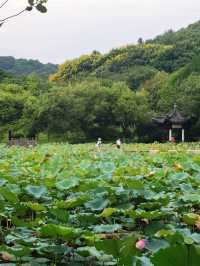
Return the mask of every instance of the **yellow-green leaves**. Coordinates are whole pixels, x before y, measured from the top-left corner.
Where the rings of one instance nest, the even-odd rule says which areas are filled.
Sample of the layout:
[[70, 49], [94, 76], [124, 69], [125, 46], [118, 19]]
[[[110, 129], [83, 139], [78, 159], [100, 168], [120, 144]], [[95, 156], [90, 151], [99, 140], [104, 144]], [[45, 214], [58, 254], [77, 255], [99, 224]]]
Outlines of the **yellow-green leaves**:
[[117, 209], [115, 208], [108, 208], [104, 209], [102, 213], [101, 212], [100, 217], [104, 218], [108, 218], [109, 217], [113, 214], [117, 212]]
[[186, 224], [190, 225], [194, 225], [196, 223], [200, 216], [194, 213], [187, 213], [189, 214], [184, 214], [183, 216], [183, 220]]

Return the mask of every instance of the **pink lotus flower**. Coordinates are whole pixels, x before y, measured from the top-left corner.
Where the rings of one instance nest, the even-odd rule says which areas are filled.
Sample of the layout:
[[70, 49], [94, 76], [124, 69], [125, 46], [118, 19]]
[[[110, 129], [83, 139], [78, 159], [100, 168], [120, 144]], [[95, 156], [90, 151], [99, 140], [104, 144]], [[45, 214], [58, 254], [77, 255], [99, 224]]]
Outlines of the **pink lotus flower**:
[[142, 239], [136, 242], [136, 248], [140, 250], [143, 250], [145, 247], [145, 241], [146, 240]]

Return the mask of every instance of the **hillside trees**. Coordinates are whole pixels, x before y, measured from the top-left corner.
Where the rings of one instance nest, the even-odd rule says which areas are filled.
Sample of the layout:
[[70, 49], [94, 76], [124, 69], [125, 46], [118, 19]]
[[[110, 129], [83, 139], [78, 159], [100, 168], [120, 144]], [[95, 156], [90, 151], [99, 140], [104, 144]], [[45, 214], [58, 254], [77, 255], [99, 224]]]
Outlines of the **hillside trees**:
[[173, 105], [175, 101], [177, 103], [179, 107], [185, 115], [194, 117], [195, 118], [193, 124], [193, 126], [191, 130], [193, 136], [197, 137], [199, 136], [200, 126], [200, 118], [199, 120], [200, 114], [200, 76], [196, 74], [192, 73], [192, 74], [175, 86], [172, 86], [169, 79], [168, 85], [167, 83], [160, 91], [160, 98], [158, 102], [158, 104], [160, 108], [160, 110], [170, 110], [168, 109]]
[[134, 89], [138, 87], [142, 82], [150, 78], [159, 70], [165, 69], [171, 71], [167, 64], [170, 64], [171, 58], [170, 56], [174, 49], [174, 47], [170, 45], [150, 44], [143, 44], [139, 45], [132, 45], [112, 50], [110, 53], [103, 55], [99, 53], [93, 53], [90, 55], [86, 55], [76, 59], [67, 61], [59, 67], [58, 72], [49, 77], [51, 81], [72, 82], [85, 79], [91, 77], [95, 77], [101, 79], [110, 79], [116, 81], [124, 81]]
[[5, 76], [0, 83], [0, 124], [1, 138], [3, 135], [7, 135], [8, 130], [12, 130], [15, 136], [21, 136], [33, 135], [34, 131], [34, 123], [35, 113], [38, 109], [38, 104], [39, 96], [45, 92], [50, 88], [49, 84], [45, 81], [40, 79], [35, 76], [28, 76], [25, 78], [14, 77], [3, 72]]
[[[51, 80], [54, 81], [71, 82], [88, 78], [92, 76], [102, 79], [108, 79], [120, 81], [126, 81], [128, 85], [133, 87], [133, 90], [144, 81], [151, 79], [153, 72], [150, 70], [159, 71], [164, 71], [168, 73], [173, 73], [191, 62], [200, 52], [199, 46], [200, 40], [199, 27], [200, 29], [200, 22], [197, 22], [184, 29], [175, 32], [171, 30], [162, 35], [159, 36], [154, 39], [144, 42], [140, 42], [136, 45], [129, 45], [114, 49], [112, 49], [108, 54], [93, 53], [90, 55], [85, 55], [73, 60], [68, 60], [60, 66], [58, 72], [54, 75], [51, 76]], [[138, 76], [137, 72], [140, 72], [141, 80], [136, 78], [136, 84], [133, 76]], [[133, 73], [129, 79], [128, 75], [132, 73]]]
[[159, 109], [163, 107], [158, 105], [158, 104], [160, 100], [160, 91], [166, 84], [168, 80], [169, 75], [165, 72], [158, 72], [152, 79], [148, 80], [141, 86], [140, 90], [144, 89], [146, 91], [147, 95], [147, 99], [149, 103], [151, 110], [154, 110], [154, 112], [158, 112], [158, 113], [163, 110], [161, 109], [162, 110]]
[[49, 135], [60, 137], [65, 136], [67, 139], [70, 135], [72, 141], [91, 140], [100, 136], [108, 140], [112, 139], [119, 136], [129, 138], [133, 138], [137, 131], [138, 125], [148, 121], [148, 117], [145, 113], [147, 106], [143, 96], [141, 95], [137, 95], [133, 92], [123, 83], [114, 83], [108, 86], [99, 81], [88, 82], [86, 81], [79, 84], [55, 89], [43, 96], [39, 104], [38, 115], [35, 123], [38, 129], [44, 131]]
[[18, 93], [15, 93], [15, 89], [20, 89], [16, 85], [14, 89], [12, 86], [12, 91], [6, 90], [0, 92], [0, 121], [1, 133], [5, 130], [12, 129], [16, 127], [18, 120], [22, 117], [23, 113], [25, 98], [26, 100], [27, 95]]
[[184, 115], [192, 118], [190, 132], [190, 136], [196, 138], [199, 136], [200, 128], [200, 119], [199, 121], [200, 113], [200, 77], [197, 65], [192, 62], [192, 63], [188, 65], [169, 75], [165, 73], [161, 72], [157, 74], [152, 80], [148, 81], [140, 88], [147, 92], [147, 96], [150, 106], [151, 110], [153, 110], [155, 114], [159, 115], [166, 114], [173, 108], [174, 103], [177, 103], [178, 107]]
[[[89, 79], [84, 81], [65, 84], [49, 83], [37, 78], [36, 76], [31, 75], [24, 78], [15, 80], [7, 78], [0, 85], [1, 103], [0, 101], [1, 132], [6, 133], [10, 128], [14, 131], [16, 136], [31, 136], [42, 133], [49, 137], [49, 140], [63, 140], [73, 142], [80, 142], [93, 140], [100, 136], [105, 140], [112, 140], [120, 136], [127, 139], [145, 141], [152, 141], [158, 133], [158, 129], [155, 129], [152, 123], [152, 117], [168, 113], [176, 101], [183, 114], [196, 117], [190, 136], [197, 137], [200, 130], [199, 111], [200, 93], [200, 77], [197, 71], [191, 70], [191, 66], [184, 66], [185, 68], [171, 74], [163, 72], [158, 72], [149, 80], [144, 83], [136, 90], [131, 90], [125, 82], [114, 82], [110, 80]], [[190, 71], [185, 71], [189, 67]]]
[[0, 68], [8, 73], [19, 76], [24, 76], [35, 73], [36, 74], [42, 77], [46, 77], [47, 78], [48, 76], [56, 71], [57, 71], [57, 65], [49, 63], [45, 64], [43, 64], [37, 60], [17, 59], [11, 56], [0, 56]]
[[8, 73], [7, 73], [4, 71], [0, 69], [0, 82], [1, 82], [5, 79], [9, 77]]
[[[6, 133], [11, 127], [17, 136], [32, 136], [36, 134], [48, 136], [48, 140], [77, 142], [92, 141], [100, 136], [105, 140], [111, 140], [120, 137], [136, 141], [152, 141], [166, 135], [164, 131], [152, 123], [152, 118], [170, 112], [175, 102], [183, 114], [193, 118], [191, 130], [189, 135], [194, 139], [199, 138], [200, 126], [200, 63], [198, 49], [198, 42], [200, 42], [200, 36], [197, 31], [200, 26], [200, 22], [178, 32], [170, 32], [155, 39], [155, 41], [141, 42], [137, 45], [131, 45], [112, 50], [105, 55], [95, 51], [89, 55], [84, 55], [73, 60], [68, 60], [60, 66], [58, 71], [49, 77], [49, 81], [42, 77], [38, 77], [36, 73], [27, 75], [23, 77], [0, 71], [0, 113], [1, 133]], [[14, 64], [12, 69], [13, 61], [11, 57], [8, 61], [3, 61], [4, 67], [11, 70], [16, 71], [21, 63], [20, 69], [24, 72], [29, 69], [23, 60]], [[38, 66], [33, 61], [33, 68]], [[187, 136], [189, 132], [187, 128]]]

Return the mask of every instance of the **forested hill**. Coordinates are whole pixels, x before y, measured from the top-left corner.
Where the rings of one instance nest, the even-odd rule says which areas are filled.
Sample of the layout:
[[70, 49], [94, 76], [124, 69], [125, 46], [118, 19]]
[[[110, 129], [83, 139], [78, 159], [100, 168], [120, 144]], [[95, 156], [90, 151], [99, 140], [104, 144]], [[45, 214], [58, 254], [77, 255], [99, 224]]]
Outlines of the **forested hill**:
[[165, 34], [159, 35], [155, 38], [146, 42], [150, 42], [162, 44], [174, 44], [177, 46], [184, 46], [188, 48], [197, 49], [196, 51], [199, 51], [200, 37], [200, 21], [197, 22], [192, 24], [185, 28], [183, 28], [177, 31], [173, 31], [172, 29], [167, 31]]
[[[58, 71], [51, 75], [49, 80], [33, 75], [16, 76], [12, 74], [27, 74], [35, 72], [41, 75], [54, 70], [32, 60], [15, 60], [11, 58], [0, 58], [0, 138], [6, 140], [9, 129], [12, 131], [15, 137], [31, 137], [37, 135], [41, 141], [68, 141], [73, 143], [78, 142], [92, 141], [100, 137], [104, 140], [112, 141], [119, 137], [134, 141], [141, 141], [168, 140], [168, 132], [155, 125], [152, 121], [153, 117], [167, 114], [173, 108], [175, 101], [182, 114], [192, 118], [191, 127], [185, 128], [187, 140], [199, 140], [200, 134], [200, 21], [176, 32], [170, 31], [153, 39], [144, 42], [140, 39], [137, 45], [130, 45], [113, 50], [106, 54], [102, 54], [96, 51], [89, 55], [85, 55], [75, 59], [67, 61], [59, 67]], [[180, 138], [178, 130], [175, 137]]]
[[39, 75], [42, 76], [47, 76], [53, 73], [57, 70], [57, 65], [49, 63], [47, 64], [43, 64], [37, 60], [17, 59], [11, 56], [0, 56], [0, 69], [1, 69], [9, 73], [16, 75], [26, 75], [34, 73]]
[[109, 79], [116, 81], [126, 81], [130, 88], [135, 89], [144, 81], [150, 79], [159, 71], [164, 71], [168, 73], [172, 73], [188, 63], [190, 63], [191, 59], [197, 54], [199, 54], [200, 48], [200, 22], [198, 22], [176, 32], [170, 30], [164, 34], [159, 36], [154, 39], [143, 42], [142, 40], [136, 45], [130, 45], [116, 49], [111, 50], [108, 54], [101, 54], [96, 51], [89, 55], [82, 56], [76, 59], [67, 61], [59, 67], [58, 71], [55, 75], [51, 76], [51, 80], [57, 81], [59, 80], [67, 82], [77, 80], [94, 77], [98, 78]]

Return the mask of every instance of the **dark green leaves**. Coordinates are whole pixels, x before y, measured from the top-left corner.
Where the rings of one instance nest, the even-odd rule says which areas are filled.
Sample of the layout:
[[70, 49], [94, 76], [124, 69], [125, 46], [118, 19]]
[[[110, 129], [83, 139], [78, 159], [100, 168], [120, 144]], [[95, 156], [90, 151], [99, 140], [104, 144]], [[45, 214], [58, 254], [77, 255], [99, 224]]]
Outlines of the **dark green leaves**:
[[88, 208], [89, 208], [94, 211], [98, 211], [102, 210], [108, 206], [109, 202], [110, 201], [103, 198], [98, 198], [97, 196], [97, 198], [93, 200], [86, 203], [85, 202], [85, 207]]
[[28, 5], [26, 9], [28, 11], [33, 11], [31, 10], [35, 7], [38, 11], [42, 13], [46, 13], [47, 11], [47, 7], [46, 9], [45, 3], [49, 0], [28, 0], [29, 7]]
[[54, 217], [54, 218], [63, 223], [67, 223], [69, 218], [69, 214], [66, 210], [57, 208], [54, 208], [50, 210], [50, 212]]
[[0, 195], [3, 196], [4, 199], [13, 204], [17, 203], [18, 201], [19, 203], [19, 200], [17, 196], [7, 188], [5, 187], [0, 187]]
[[79, 236], [80, 236], [81, 230], [73, 228], [74, 227], [69, 227], [61, 226], [53, 224], [48, 224], [43, 226], [40, 231], [42, 237], [47, 237], [56, 239], [71, 240]]
[[26, 9], [28, 11], [32, 11], [33, 7], [31, 6], [27, 6]]
[[34, 5], [35, 1], [36, 0], [28, 0], [28, 2], [32, 7]]
[[47, 12], [47, 8], [43, 5], [42, 4], [38, 4], [37, 6], [36, 4], [36, 9], [42, 13], [46, 13]]
[[154, 266], [194, 266], [194, 265], [197, 266], [197, 264], [188, 264], [188, 247], [183, 245], [175, 245], [168, 248], [161, 250], [154, 255], [152, 259], [152, 262]]

